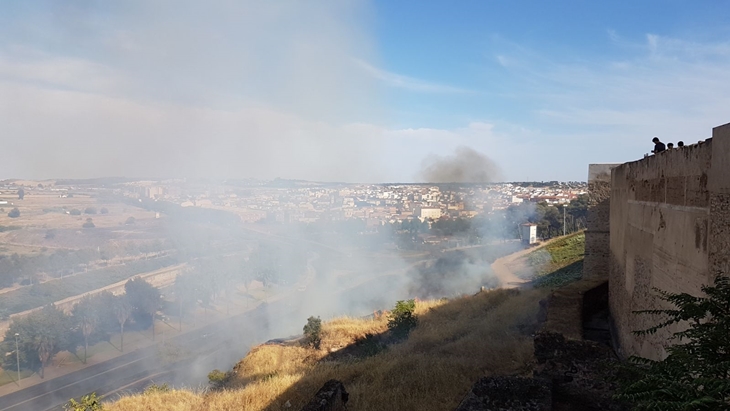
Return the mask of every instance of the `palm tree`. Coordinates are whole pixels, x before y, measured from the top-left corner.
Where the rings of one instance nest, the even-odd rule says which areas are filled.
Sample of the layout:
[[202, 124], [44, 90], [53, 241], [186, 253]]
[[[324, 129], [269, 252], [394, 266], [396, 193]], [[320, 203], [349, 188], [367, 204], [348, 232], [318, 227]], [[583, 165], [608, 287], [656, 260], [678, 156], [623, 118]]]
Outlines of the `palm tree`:
[[96, 321], [94, 317], [90, 316], [84, 316], [81, 323], [81, 330], [84, 337], [84, 363], [88, 362], [87, 361], [88, 338], [94, 330], [96, 325]]
[[53, 342], [52, 337], [45, 333], [38, 336], [36, 341], [37, 347], [38, 356], [41, 363], [41, 371], [40, 375], [43, 380], [44, 377], [44, 372], [45, 366], [50, 357], [53, 350]]
[[121, 341], [121, 350], [123, 353], [123, 347], [124, 325], [131, 315], [132, 308], [128, 300], [124, 294], [116, 298], [113, 309], [116, 317], [120, 325]]

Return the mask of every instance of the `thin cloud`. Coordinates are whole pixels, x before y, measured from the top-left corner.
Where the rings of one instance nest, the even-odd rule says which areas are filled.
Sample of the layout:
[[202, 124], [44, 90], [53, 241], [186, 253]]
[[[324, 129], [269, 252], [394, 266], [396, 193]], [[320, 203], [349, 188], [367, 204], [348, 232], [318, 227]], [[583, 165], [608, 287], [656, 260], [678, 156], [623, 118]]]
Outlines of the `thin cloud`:
[[[632, 41], [609, 32], [607, 58], [570, 61], [543, 53], [528, 52], [522, 54], [522, 47], [511, 50], [524, 64], [512, 70], [517, 82], [511, 84], [516, 99], [523, 102], [528, 109], [520, 123], [538, 125], [542, 133], [531, 135], [546, 145], [544, 153], [553, 152], [560, 146], [560, 155], [566, 155], [565, 149], [573, 151], [581, 162], [558, 164], [557, 168], [577, 168], [588, 162], [616, 162], [637, 159], [650, 150], [650, 137], [658, 135], [665, 141], [695, 142], [708, 137], [711, 128], [728, 122], [726, 106], [730, 105], [730, 85], [726, 80], [730, 75], [730, 46], [726, 41], [704, 42], [647, 34]], [[581, 152], [576, 147], [591, 148]]]
[[353, 59], [355, 63], [371, 76], [385, 83], [390, 86], [417, 92], [432, 93], [458, 93], [469, 94], [474, 93], [474, 91], [452, 86], [434, 83], [386, 71], [373, 66], [361, 60]]

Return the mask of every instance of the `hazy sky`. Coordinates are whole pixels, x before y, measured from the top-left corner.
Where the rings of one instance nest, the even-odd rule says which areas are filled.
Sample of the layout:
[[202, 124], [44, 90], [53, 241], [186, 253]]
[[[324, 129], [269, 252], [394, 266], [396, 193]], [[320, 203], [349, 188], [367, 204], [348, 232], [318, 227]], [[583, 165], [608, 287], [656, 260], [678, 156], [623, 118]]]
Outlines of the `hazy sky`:
[[275, 177], [354, 182], [415, 181], [426, 160], [469, 147], [494, 160], [506, 180], [586, 180], [588, 163], [630, 161], [651, 150], [651, 137], [691, 143], [710, 137], [712, 127], [730, 122], [730, 7], [729, 1], [530, 1], [210, 1], [127, 1], [119, 2], [6, 0], [0, 5], [0, 178], [33, 178], [119, 176], [142, 177]]

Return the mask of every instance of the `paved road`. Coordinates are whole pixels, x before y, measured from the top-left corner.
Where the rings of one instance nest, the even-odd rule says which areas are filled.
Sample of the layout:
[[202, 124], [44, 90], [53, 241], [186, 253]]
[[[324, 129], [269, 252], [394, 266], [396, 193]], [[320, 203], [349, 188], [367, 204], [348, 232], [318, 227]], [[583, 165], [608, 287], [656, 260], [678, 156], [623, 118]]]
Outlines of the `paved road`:
[[[294, 324], [303, 324], [310, 313], [312, 299], [342, 299], [348, 308], [361, 308], [371, 305], [377, 294], [388, 288], [382, 276], [335, 291], [308, 286], [306, 293], [293, 290], [280, 296], [277, 300], [265, 303], [253, 310], [169, 339], [168, 343], [185, 356], [185, 360], [172, 363], [163, 363], [164, 355], [160, 355], [158, 348], [160, 344], [128, 353], [107, 361], [0, 397], [0, 411], [38, 411], [63, 410], [62, 406], [71, 398], [77, 398], [92, 392], [112, 398], [117, 394], [136, 392], [151, 382], [160, 383], [168, 382], [176, 386], [185, 385], [206, 384], [208, 372], [215, 368], [228, 369], [245, 355], [253, 344], [287, 334]], [[302, 282], [318, 284], [317, 274], [309, 259], [307, 274]], [[339, 310], [338, 314], [348, 314]]]
[[[0, 411], [34, 411], [61, 410], [63, 404], [73, 397], [77, 398], [92, 392], [102, 395], [118, 392], [120, 388], [129, 387], [152, 380], [162, 382], [170, 379], [171, 375], [189, 368], [191, 364], [190, 359], [168, 364], [163, 363], [157, 345], [144, 348], [54, 379], [0, 397]], [[213, 357], [239, 359], [247, 352], [249, 345], [245, 343], [251, 340], [252, 329], [255, 325], [263, 323], [273, 314], [269, 311], [280, 311], [286, 309], [286, 304], [279, 302], [268, 305], [264, 304], [254, 310], [173, 338], [167, 341], [172, 344], [189, 358], [216, 359]], [[196, 371], [202, 373], [203, 378], [212, 368]], [[257, 337], [263, 334], [257, 331]], [[211, 357], [211, 353], [219, 354]]]

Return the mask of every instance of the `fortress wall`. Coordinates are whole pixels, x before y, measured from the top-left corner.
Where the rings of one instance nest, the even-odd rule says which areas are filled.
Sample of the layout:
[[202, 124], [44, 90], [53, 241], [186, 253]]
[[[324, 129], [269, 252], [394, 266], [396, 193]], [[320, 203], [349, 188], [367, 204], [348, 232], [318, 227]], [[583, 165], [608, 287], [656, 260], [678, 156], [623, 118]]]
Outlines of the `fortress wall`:
[[637, 355], [653, 359], [663, 359], [666, 354], [665, 347], [669, 338], [678, 327], [663, 330], [652, 336], [634, 336], [632, 331], [645, 329], [657, 323], [657, 317], [632, 314], [637, 310], [671, 308], [656, 298], [655, 288], [674, 293], [684, 292], [700, 295], [702, 285], [711, 283], [718, 267], [728, 267], [730, 227], [730, 210], [727, 203], [730, 198], [730, 150], [730, 125], [714, 128], [712, 139], [679, 149], [672, 150], [613, 168], [611, 179], [610, 221], [609, 298], [612, 319], [620, 354], [624, 356]]
[[588, 193], [589, 201], [586, 219], [585, 248], [585, 255], [583, 267], [583, 277], [589, 277], [595, 276], [608, 278], [609, 266], [609, 228], [611, 181], [611, 169], [619, 164], [589, 164]]

